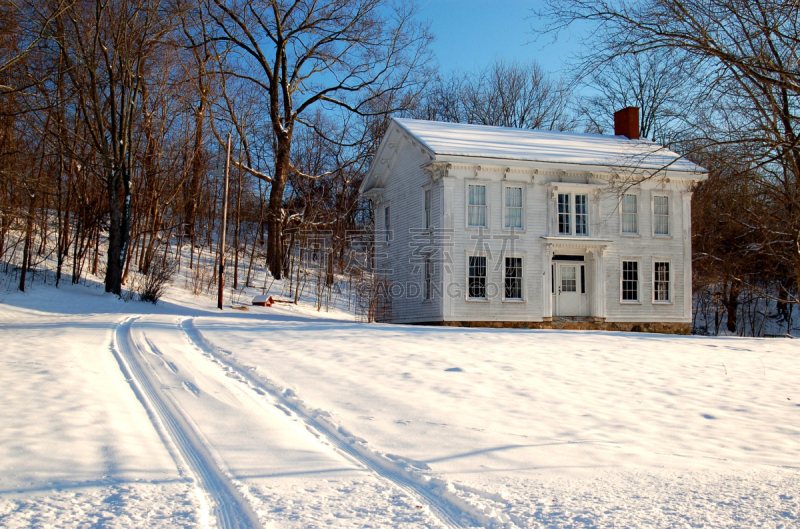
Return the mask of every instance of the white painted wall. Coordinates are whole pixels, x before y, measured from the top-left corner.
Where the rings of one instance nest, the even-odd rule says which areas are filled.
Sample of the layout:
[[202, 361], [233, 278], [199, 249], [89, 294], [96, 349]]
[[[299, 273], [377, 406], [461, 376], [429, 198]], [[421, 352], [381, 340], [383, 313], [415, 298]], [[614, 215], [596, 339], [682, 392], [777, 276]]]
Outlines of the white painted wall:
[[[550, 264], [544, 235], [556, 236], [554, 186], [564, 189], [586, 190], [590, 197], [590, 239], [610, 239], [602, 255], [602, 265], [596, 268], [591, 256], [586, 255], [587, 303], [609, 321], [630, 322], [689, 322], [691, 318], [690, 180], [671, 178], [669, 182], [647, 181], [629, 189], [639, 197], [639, 236], [622, 235], [618, 192], [609, 184], [612, 176], [571, 172], [572, 168], [535, 172], [529, 167], [504, 166], [496, 160], [488, 161], [493, 165], [452, 164], [446, 176], [434, 180], [422, 167], [431, 161], [431, 155], [409, 136], [398, 133], [394, 138], [395, 152], [380, 183], [383, 190], [375, 205], [377, 231], [383, 230], [383, 206], [390, 205], [392, 240], [388, 245], [376, 240], [377, 264], [392, 269], [391, 280], [396, 283], [392, 305], [392, 319], [395, 323], [437, 321], [540, 321], [550, 314]], [[488, 283], [496, 286], [497, 293], [486, 301], [467, 301], [467, 256], [482, 251], [488, 258]], [[524, 298], [523, 302], [503, 300], [503, 250], [524, 258]], [[467, 187], [471, 183], [486, 184], [489, 226], [484, 232], [467, 227]], [[524, 206], [524, 228], [513, 232], [503, 229], [503, 190], [506, 185], [523, 186]], [[640, 302], [624, 304], [621, 299], [621, 260], [631, 258], [640, 262]], [[653, 302], [653, 263], [656, 259], [671, 262], [671, 301], [666, 304]], [[670, 196], [670, 236], [654, 236], [652, 198], [655, 193]], [[418, 254], [430, 251], [436, 254], [433, 279], [438, 296], [424, 302], [421, 289], [424, 269], [421, 255], [414, 255], [415, 248]], [[435, 250], [423, 242], [424, 189], [432, 190], [432, 220], [436, 229]], [[595, 305], [594, 283], [602, 279], [603, 304]], [[571, 253], [570, 249], [555, 247], [555, 253]], [[597, 268], [602, 275], [593, 276]]]

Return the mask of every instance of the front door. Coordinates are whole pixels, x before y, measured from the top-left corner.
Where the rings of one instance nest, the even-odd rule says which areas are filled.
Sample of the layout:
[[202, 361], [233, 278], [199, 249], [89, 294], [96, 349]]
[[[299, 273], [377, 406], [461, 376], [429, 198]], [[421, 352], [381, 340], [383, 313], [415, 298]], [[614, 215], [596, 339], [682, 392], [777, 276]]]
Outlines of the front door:
[[557, 264], [557, 271], [558, 271], [556, 284], [557, 288], [557, 306], [558, 316], [582, 316], [582, 288], [580, 271], [581, 265], [577, 264], [559, 264]]

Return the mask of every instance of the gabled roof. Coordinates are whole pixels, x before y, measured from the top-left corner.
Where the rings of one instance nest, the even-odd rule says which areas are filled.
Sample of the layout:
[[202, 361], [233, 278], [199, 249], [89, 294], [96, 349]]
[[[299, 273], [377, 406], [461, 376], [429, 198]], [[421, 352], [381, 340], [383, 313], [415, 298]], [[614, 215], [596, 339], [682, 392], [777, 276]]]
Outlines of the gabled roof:
[[652, 142], [644, 140], [632, 140], [622, 136], [544, 131], [480, 125], [449, 123], [400, 118], [394, 118], [395, 122], [424, 145], [436, 156], [458, 156], [490, 159], [573, 164], [651, 170], [665, 169], [678, 172], [707, 173], [705, 169], [681, 157], [676, 153]]

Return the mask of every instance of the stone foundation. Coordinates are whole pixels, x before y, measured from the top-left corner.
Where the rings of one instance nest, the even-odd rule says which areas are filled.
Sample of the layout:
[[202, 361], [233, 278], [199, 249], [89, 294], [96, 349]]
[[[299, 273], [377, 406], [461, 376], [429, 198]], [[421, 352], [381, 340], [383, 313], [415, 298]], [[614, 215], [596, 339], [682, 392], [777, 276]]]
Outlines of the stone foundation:
[[641, 322], [607, 322], [602, 319], [592, 318], [554, 318], [550, 321], [535, 322], [495, 321], [452, 321], [423, 323], [423, 325], [434, 325], [452, 327], [475, 328], [501, 328], [579, 330], [595, 330], [633, 332], [642, 332], [668, 334], [687, 335], [691, 334], [691, 323]]

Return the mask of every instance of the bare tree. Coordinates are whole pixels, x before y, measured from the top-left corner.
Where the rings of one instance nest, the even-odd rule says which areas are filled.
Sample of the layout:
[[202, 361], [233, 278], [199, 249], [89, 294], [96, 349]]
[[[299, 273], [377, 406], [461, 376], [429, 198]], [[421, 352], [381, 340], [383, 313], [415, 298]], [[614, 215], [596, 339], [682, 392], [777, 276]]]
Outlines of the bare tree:
[[132, 194], [131, 183], [134, 145], [133, 134], [136, 122], [142, 112], [141, 97], [148, 74], [147, 63], [158, 47], [159, 41], [170, 27], [171, 13], [157, 0], [121, 0], [117, 2], [105, 2], [101, 0], [74, 1], [63, 13], [64, 34], [58, 45], [62, 47], [72, 83], [76, 91], [80, 115], [86, 128], [88, 139], [98, 157], [100, 167], [98, 171], [106, 187], [109, 216], [109, 228], [105, 290], [120, 295], [126, 257], [129, 250]]
[[525, 63], [507, 62], [500, 60], [470, 75], [457, 72], [439, 79], [428, 88], [422, 101], [418, 103], [413, 113], [416, 118], [453, 122], [548, 130], [569, 130], [574, 124], [569, 112], [570, 92], [565, 83], [550, 79], [536, 62]]
[[692, 71], [686, 61], [675, 61], [673, 55], [661, 50], [615, 57], [599, 68], [591, 70], [581, 81], [590, 95], [579, 100], [579, 113], [586, 121], [587, 131], [603, 134], [613, 130], [613, 116], [616, 111], [631, 106], [638, 107], [640, 111], [640, 135], [663, 145], [670, 145], [674, 139], [682, 138], [685, 128], [682, 121], [693, 106], [692, 101], [695, 96], [690, 80]]
[[718, 164], [749, 183], [747, 190], [757, 201], [741, 201], [733, 221], [758, 241], [759, 255], [782, 265], [762, 268], [763, 275], [778, 274], [774, 279], [792, 288], [782, 291], [781, 302], [798, 303], [800, 284], [800, 141], [797, 130], [800, 125], [800, 32], [798, 3], [775, 0], [748, 2], [737, 0], [618, 0], [547, 0], [547, 7], [537, 14], [548, 18], [548, 28], [544, 33], [555, 33], [575, 23], [590, 24], [590, 52], [581, 57], [586, 68], [596, 70], [618, 58], [659, 50], [674, 60], [691, 60], [695, 74], [692, 78], [703, 98], [692, 102], [697, 107], [687, 121], [688, 128], [681, 149], [684, 153], [704, 156], [707, 164]]
[[[302, 117], [317, 108], [338, 109], [346, 113], [367, 114], [374, 112], [371, 102], [388, 94], [406, 92], [422, 85], [425, 77], [416, 75], [428, 60], [427, 46], [431, 39], [426, 27], [415, 21], [416, 8], [409, 1], [391, 2], [387, 0], [330, 0], [321, 2], [301, 0], [205, 0], [203, 15], [207, 22], [207, 41], [228, 49], [224, 64], [231, 75], [248, 82], [263, 95], [273, 139], [272, 172], [240, 163], [247, 171], [271, 184], [268, 217], [268, 258], [270, 270], [276, 279], [281, 277], [283, 256], [282, 235], [282, 214], [285, 189], [290, 169], [309, 178], [321, 175], [306, 175], [292, 166], [293, 139], [297, 123], [314, 127]], [[381, 108], [387, 114], [400, 108]]]

